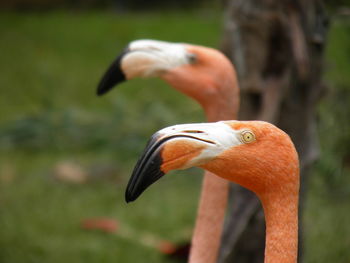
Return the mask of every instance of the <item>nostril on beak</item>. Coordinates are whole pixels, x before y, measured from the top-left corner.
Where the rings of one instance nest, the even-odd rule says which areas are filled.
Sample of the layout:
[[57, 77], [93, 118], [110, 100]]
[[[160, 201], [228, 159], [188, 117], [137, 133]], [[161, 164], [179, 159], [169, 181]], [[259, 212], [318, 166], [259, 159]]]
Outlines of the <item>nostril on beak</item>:
[[197, 130], [185, 130], [182, 132], [187, 133], [191, 133], [195, 134], [204, 133], [203, 131]]

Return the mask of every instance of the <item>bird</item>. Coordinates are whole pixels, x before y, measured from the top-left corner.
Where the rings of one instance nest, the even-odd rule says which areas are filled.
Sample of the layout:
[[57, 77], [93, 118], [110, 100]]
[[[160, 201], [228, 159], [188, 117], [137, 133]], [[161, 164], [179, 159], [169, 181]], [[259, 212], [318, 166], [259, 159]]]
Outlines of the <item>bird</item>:
[[[175, 43], [156, 40], [145, 39], [132, 41], [111, 64], [98, 85], [97, 94], [102, 95], [112, 89], [115, 85], [134, 78], [140, 78], [157, 77], [162, 79], [175, 89], [197, 101], [202, 107], [206, 115], [207, 121], [212, 122], [223, 120], [237, 119], [239, 104], [239, 87], [234, 67], [227, 57], [219, 51], [212, 48], [184, 43]], [[193, 263], [200, 262], [213, 263], [217, 260], [221, 239], [222, 229], [227, 203], [229, 186], [228, 182], [206, 171], [203, 181], [194, 231], [192, 238], [189, 262]], [[212, 250], [203, 249], [208, 242], [211, 244]], [[207, 228], [208, 222], [214, 222], [213, 227]]]
[[[238, 184], [254, 192], [260, 200], [264, 210], [266, 225], [265, 263], [297, 263], [298, 225], [299, 173], [299, 164], [298, 155], [290, 138], [287, 134], [272, 124], [261, 121], [222, 121], [212, 123], [184, 124], [167, 127], [155, 133], [151, 138], [135, 167], [126, 189], [125, 198], [127, 202], [135, 201], [148, 187], [170, 171], [185, 169], [192, 167], [199, 167], [211, 172], [224, 179]], [[210, 244], [205, 249], [210, 250]]]

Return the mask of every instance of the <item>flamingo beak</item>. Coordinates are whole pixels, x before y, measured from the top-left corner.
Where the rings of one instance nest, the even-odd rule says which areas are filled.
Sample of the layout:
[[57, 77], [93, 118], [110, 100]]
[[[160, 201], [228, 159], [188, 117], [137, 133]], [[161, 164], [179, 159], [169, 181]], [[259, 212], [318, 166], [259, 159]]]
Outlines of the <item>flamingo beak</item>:
[[125, 197], [127, 203], [135, 200], [152, 184], [158, 180], [171, 170], [186, 169], [191, 167], [203, 165], [216, 157], [230, 146], [240, 144], [239, 139], [231, 128], [222, 121], [217, 123], [187, 124], [181, 125], [177, 125], [166, 128], [154, 134], [145, 149], [141, 157], [138, 161], [134, 169], [126, 190]]
[[162, 160], [161, 153], [165, 140], [159, 140], [160, 135], [156, 133], [152, 137], [148, 143], [143, 153], [139, 159], [134, 169], [131, 177], [128, 183], [127, 188], [125, 194], [125, 198], [126, 202], [130, 202], [136, 200], [141, 194], [145, 190], [152, 184], [162, 177], [165, 173], [161, 169]]
[[107, 70], [100, 81], [98, 85], [97, 91], [97, 95], [100, 96], [106, 93], [110, 90], [116, 85], [126, 80], [126, 77], [121, 67], [121, 62], [124, 56], [129, 52], [128, 48], [126, 48], [121, 54], [117, 56], [117, 57], [112, 63]]
[[[182, 164], [190, 161], [191, 155], [199, 155], [205, 144], [212, 142], [204, 142], [200, 139], [193, 136], [180, 134], [175, 134], [167, 136], [162, 136], [156, 133], [151, 139], [141, 157], [137, 163], [128, 184], [125, 195], [126, 202], [128, 202], [136, 200], [138, 196], [152, 184], [161, 178], [169, 170], [181, 169], [183, 165]], [[169, 164], [171, 165], [172, 169], [166, 169]], [[177, 147], [180, 143], [183, 147]], [[164, 153], [168, 151], [168, 154]], [[170, 155], [169, 152], [173, 152]]]
[[152, 40], [138, 40], [130, 43], [127, 47], [114, 61], [110, 66], [102, 78], [97, 89], [97, 95], [102, 95], [109, 91], [116, 85], [128, 79], [132, 79], [136, 77], [146, 78], [149, 77], [158, 77], [174, 68], [185, 64], [194, 63], [195, 55], [188, 52], [183, 44]]

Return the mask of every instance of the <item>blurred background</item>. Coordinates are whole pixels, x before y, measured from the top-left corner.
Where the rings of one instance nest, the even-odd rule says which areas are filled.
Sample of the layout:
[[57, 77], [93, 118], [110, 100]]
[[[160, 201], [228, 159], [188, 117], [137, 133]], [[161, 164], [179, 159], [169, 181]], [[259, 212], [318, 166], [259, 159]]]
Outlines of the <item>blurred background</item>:
[[[100, 97], [95, 96], [98, 81], [111, 61], [132, 40], [146, 38], [192, 43], [219, 48], [223, 37], [223, 3], [194, 0], [143, 1], [139, 0], [100, 1], [94, 0], [1, 0], [0, 5], [0, 228], [0, 262], [154, 262], [176, 262], [166, 255], [173, 250], [172, 244], [180, 244], [190, 238], [196, 210], [202, 172], [196, 169], [183, 172], [173, 172], [136, 202], [128, 205], [124, 202], [124, 191], [134, 165], [150, 135], [160, 128], [177, 123], [205, 121], [201, 108], [193, 101], [172, 89], [159, 79], [133, 80], [125, 83], [106, 96]], [[326, 43], [324, 73], [323, 79], [327, 87], [317, 108], [317, 130], [321, 152], [320, 157], [313, 168], [308, 187], [304, 214], [305, 230], [305, 262], [350, 262], [350, 121], [350, 1], [326, 2], [326, 9], [330, 19], [330, 25]], [[102, 227], [94, 227], [94, 218], [102, 218], [105, 223]]]

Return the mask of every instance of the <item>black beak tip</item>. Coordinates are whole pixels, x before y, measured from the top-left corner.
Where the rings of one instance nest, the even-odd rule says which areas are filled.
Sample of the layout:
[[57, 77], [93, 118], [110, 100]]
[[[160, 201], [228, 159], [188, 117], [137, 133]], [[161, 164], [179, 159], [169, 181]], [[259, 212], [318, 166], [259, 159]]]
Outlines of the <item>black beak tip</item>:
[[162, 177], [164, 173], [161, 169], [162, 160], [161, 153], [160, 144], [157, 143], [157, 139], [158, 135], [151, 138], [151, 139], [146, 148], [144, 153], [138, 161], [135, 167], [131, 177], [128, 183], [125, 193], [125, 201], [128, 203], [134, 201], [151, 185]]
[[138, 196], [133, 195], [130, 191], [127, 190], [125, 193], [125, 199], [126, 203], [128, 203], [132, 202], [136, 200]]
[[106, 93], [110, 90], [116, 85], [126, 80], [126, 76], [121, 68], [121, 62], [123, 58], [129, 51], [128, 49], [125, 49], [112, 63], [109, 67], [100, 81], [97, 88], [97, 95], [100, 96]]
[[99, 86], [96, 93], [97, 96], [101, 96], [105, 94], [107, 92], [101, 88], [99, 87], [101, 86]]

